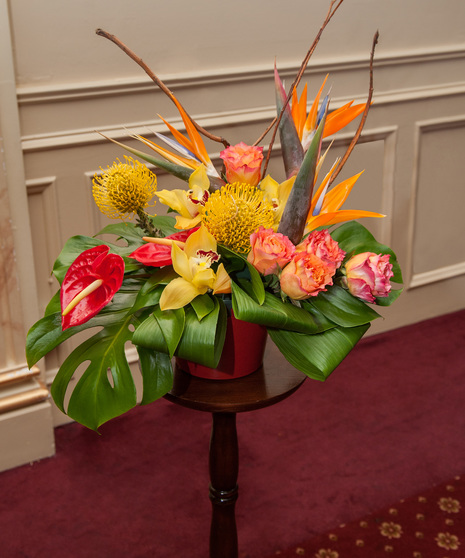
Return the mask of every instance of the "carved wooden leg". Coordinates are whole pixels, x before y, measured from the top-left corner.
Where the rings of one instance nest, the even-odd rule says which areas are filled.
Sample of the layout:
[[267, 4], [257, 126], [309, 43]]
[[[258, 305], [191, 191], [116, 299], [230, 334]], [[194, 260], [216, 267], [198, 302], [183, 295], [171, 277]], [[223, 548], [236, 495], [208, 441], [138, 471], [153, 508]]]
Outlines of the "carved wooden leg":
[[238, 558], [238, 544], [235, 514], [235, 504], [238, 497], [238, 488], [237, 484], [239, 460], [236, 424], [236, 413], [228, 413], [213, 412], [212, 417], [212, 428], [210, 446], [210, 497], [212, 504], [212, 516], [210, 536], [210, 558]]

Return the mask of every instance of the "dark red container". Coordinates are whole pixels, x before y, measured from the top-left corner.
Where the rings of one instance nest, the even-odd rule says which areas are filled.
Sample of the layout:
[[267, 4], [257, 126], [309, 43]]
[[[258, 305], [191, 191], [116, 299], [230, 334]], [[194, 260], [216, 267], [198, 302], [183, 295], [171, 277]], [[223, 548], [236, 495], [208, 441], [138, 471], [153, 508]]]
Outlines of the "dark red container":
[[239, 378], [255, 372], [262, 366], [267, 336], [266, 328], [260, 325], [242, 321], [232, 316], [228, 318], [226, 337], [221, 358], [216, 369], [211, 368], [176, 357], [177, 365], [183, 370], [197, 377], [214, 380], [225, 380]]

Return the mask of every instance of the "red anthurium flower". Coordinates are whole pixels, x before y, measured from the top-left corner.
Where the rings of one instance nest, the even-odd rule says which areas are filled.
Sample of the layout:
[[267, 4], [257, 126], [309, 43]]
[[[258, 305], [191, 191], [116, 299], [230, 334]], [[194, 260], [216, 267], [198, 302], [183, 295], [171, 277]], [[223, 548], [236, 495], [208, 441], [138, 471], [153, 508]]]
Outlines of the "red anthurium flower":
[[188, 237], [194, 232], [198, 230], [198, 227], [172, 234], [164, 238], [143, 237], [148, 242], [135, 250], [130, 256], [145, 265], [156, 267], [160, 267], [172, 264], [171, 253], [171, 248], [174, 241], [182, 248]]
[[63, 281], [60, 294], [62, 313], [62, 329], [83, 324], [93, 317], [105, 306], [109, 303], [121, 286], [124, 275], [124, 261], [122, 257], [109, 252], [109, 247], [105, 245], [100, 245], [82, 252], [70, 266]]

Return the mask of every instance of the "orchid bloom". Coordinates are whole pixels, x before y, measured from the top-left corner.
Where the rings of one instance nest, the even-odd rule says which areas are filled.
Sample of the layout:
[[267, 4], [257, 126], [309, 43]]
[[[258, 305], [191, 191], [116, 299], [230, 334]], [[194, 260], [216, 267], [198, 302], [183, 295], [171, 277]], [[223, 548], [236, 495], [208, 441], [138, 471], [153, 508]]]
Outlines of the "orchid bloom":
[[205, 167], [202, 165], [191, 174], [189, 181], [189, 185], [190, 189], [187, 191], [182, 189], [162, 190], [156, 193], [161, 202], [177, 212], [175, 228], [183, 230], [192, 228], [198, 225], [201, 220], [201, 211], [209, 196], [209, 181]]
[[222, 263], [219, 265], [216, 272], [212, 269], [211, 265], [219, 260], [219, 255], [217, 251], [217, 242], [203, 225], [198, 230], [189, 236], [183, 250], [174, 243], [171, 249], [171, 257], [174, 270], [180, 277], [173, 280], [165, 287], [160, 299], [160, 310], [179, 309], [190, 303], [196, 296], [207, 293], [210, 289], [215, 294], [231, 292], [231, 281]]
[[124, 275], [124, 261], [122, 257], [116, 254], [109, 253], [110, 248], [104, 244], [87, 250], [81, 253], [70, 266], [64, 278], [61, 288], [60, 297], [62, 312], [62, 330], [85, 323], [98, 313], [101, 309], [109, 303], [121, 286]]
[[295, 176], [291, 177], [280, 184], [268, 175], [260, 182], [259, 188], [264, 192], [264, 198], [268, 201], [272, 203], [274, 211], [274, 222], [273, 229], [276, 231], [282, 216], [288, 198], [295, 180]]

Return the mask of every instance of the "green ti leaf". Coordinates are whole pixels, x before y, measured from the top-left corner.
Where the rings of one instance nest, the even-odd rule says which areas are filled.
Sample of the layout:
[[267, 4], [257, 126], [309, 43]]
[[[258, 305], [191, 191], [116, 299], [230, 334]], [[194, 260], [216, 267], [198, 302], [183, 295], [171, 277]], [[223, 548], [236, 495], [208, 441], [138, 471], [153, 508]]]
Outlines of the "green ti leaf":
[[272, 340], [287, 360], [295, 367], [311, 378], [322, 381], [326, 379], [350, 352], [369, 328], [369, 323], [362, 326], [349, 328], [337, 327], [314, 335], [310, 335], [277, 329], [269, 328], [268, 332]]
[[380, 316], [377, 312], [360, 300], [354, 297], [347, 291], [341, 287], [334, 285], [328, 287], [326, 292], [321, 292], [315, 297], [308, 299], [309, 303], [316, 308], [330, 320], [342, 327], [352, 327], [365, 324]]
[[237, 319], [270, 327], [305, 333], [314, 334], [336, 326], [336, 324], [332, 322], [319, 312], [315, 312], [312, 307], [303, 308], [299, 308], [292, 304], [282, 301], [271, 293], [266, 292], [265, 297], [265, 301], [263, 305], [259, 305], [250, 295], [251, 290], [249, 285], [245, 282], [241, 282], [240, 286], [232, 281], [232, 303], [234, 314]]
[[140, 368], [143, 380], [143, 396], [141, 401], [141, 405], [151, 403], [163, 396], [173, 387], [173, 375], [170, 356], [167, 354], [153, 351], [139, 346], [137, 349], [139, 356], [139, 360]]

